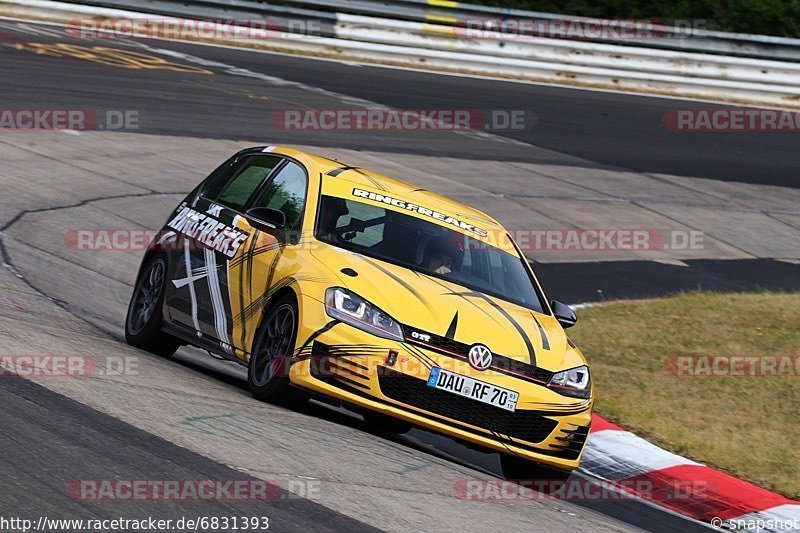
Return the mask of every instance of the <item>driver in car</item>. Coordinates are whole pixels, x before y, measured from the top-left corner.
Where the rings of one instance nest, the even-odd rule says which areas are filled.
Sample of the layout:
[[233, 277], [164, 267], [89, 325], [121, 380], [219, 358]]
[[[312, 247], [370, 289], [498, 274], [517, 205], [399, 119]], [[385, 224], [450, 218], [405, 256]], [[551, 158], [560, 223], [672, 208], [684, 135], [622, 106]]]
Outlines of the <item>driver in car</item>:
[[449, 239], [443, 237], [439, 237], [429, 242], [427, 248], [427, 256], [426, 267], [431, 271], [441, 275], [451, 274], [453, 270], [454, 258], [457, 253]]
[[448, 274], [452, 272], [452, 257], [449, 255], [442, 251], [434, 251], [429, 258], [427, 268], [439, 274]]

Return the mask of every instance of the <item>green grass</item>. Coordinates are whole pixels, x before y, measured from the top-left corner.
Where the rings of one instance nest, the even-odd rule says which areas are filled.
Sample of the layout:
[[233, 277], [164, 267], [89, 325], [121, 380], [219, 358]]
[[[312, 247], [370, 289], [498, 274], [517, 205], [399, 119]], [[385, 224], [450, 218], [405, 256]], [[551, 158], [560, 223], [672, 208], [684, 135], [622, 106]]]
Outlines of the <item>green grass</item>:
[[578, 325], [569, 333], [590, 361], [595, 390], [597, 412], [667, 449], [710, 465], [794, 498], [800, 498], [800, 376], [760, 377], [686, 377], [667, 372], [665, 360], [674, 355], [800, 355], [800, 294], [761, 293], [751, 294], [690, 293], [652, 301], [618, 302], [580, 310]]

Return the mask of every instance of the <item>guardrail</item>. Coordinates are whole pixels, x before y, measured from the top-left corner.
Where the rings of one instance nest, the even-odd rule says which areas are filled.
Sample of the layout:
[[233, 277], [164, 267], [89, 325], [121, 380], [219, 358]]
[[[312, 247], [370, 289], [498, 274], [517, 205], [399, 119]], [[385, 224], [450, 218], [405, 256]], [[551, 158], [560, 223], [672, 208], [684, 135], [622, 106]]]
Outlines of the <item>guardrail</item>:
[[[575, 24], [600, 28], [602, 34], [613, 34], [618, 21], [560, 15], [556, 14], [512, 9], [501, 9], [492, 7], [441, 0], [393, 0], [389, 1], [373, 0], [280, 0], [287, 3], [310, 6], [325, 10], [334, 9], [342, 13], [366, 15], [420, 22], [426, 22], [465, 27], [468, 21], [485, 19], [508, 20], [527, 20], [539, 22], [539, 27], [553, 27], [556, 23]], [[786, 61], [800, 61], [800, 39], [794, 39], [770, 36], [728, 33], [688, 26], [674, 27], [641, 22], [638, 26], [658, 34], [658, 38], [648, 39], [648, 47], [690, 52], [718, 54]], [[604, 42], [609, 44], [630, 45], [630, 40], [603, 36], [584, 39], [591, 42]]]
[[[248, 20], [269, 18], [283, 33], [268, 43], [270, 47], [310, 51], [350, 59], [358, 59], [428, 68], [526, 79], [738, 101], [749, 101], [774, 105], [800, 107], [800, 62], [790, 58], [800, 58], [800, 40], [693, 30], [689, 35], [680, 29], [652, 25], [659, 37], [640, 41], [551, 39], [525, 32], [510, 40], [507, 34], [481, 28], [477, 36], [467, 28], [470, 20], [510, 20], [536, 16], [553, 20], [607, 23], [611, 22], [513, 10], [502, 10], [437, 0], [279, 0], [280, 4], [238, 0], [195, 0], [191, 2], [176, 0], [87, 0], [68, 3], [43, 0], [4, 0], [12, 3], [36, 7], [59, 6], [63, 9], [106, 10], [106, 15], [133, 12], [192, 19], [227, 20], [246, 25]], [[752, 53], [736, 55], [731, 52], [734, 46], [744, 51], [745, 42]], [[297, 21], [315, 22], [303, 26], [299, 34]], [[698, 48], [719, 53], [700, 53], [689, 51]], [[782, 57], [787, 60], [762, 59], [765, 57]]]
[[[537, 28], [553, 28], [558, 24], [597, 28], [601, 36], [588, 36], [582, 40], [627, 46], [637, 44], [628, 39], [613, 37], [621, 21], [570, 16], [514, 9], [502, 9], [472, 4], [465, 4], [448, 0], [279, 0], [272, 2], [237, 0], [196, 0], [188, 2], [153, 0], [135, 1], [98, 0], [91, 2], [76, 2], [110, 7], [127, 6], [123, 8], [139, 11], [168, 4], [185, 6], [186, 11], [211, 9], [231, 12], [310, 15], [343, 13], [416, 22], [465, 27], [471, 22], [491, 20], [507, 20], [534, 21]], [[784, 61], [800, 61], [800, 39], [721, 32], [692, 26], [692, 21], [686, 21], [687, 25], [678, 27], [640, 21], [629, 21], [634, 27], [654, 33], [657, 37], [649, 38], [646, 46], [650, 48]], [[522, 27], [521, 32], [530, 34]]]

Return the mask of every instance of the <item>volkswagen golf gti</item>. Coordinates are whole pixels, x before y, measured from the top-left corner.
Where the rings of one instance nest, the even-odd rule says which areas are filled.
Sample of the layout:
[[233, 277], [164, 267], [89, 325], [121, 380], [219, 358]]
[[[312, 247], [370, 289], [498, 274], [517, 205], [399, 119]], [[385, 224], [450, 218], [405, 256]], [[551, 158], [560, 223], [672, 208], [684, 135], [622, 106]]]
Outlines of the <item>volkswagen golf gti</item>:
[[124, 327], [129, 344], [168, 357], [182, 345], [192, 345], [247, 366], [249, 391], [260, 400], [290, 404], [314, 397], [358, 411], [379, 430], [403, 432], [414, 426], [443, 434], [477, 448], [500, 452], [505, 476], [521, 477], [540, 464], [565, 474], [578, 466], [589, 431], [593, 401], [591, 378], [585, 358], [564, 332], [577, 321], [568, 305], [547, 300], [532, 268], [506, 230], [489, 215], [418, 187], [373, 172], [289, 148], [270, 146], [242, 150], [216, 169], [179, 204], [149, 246], [138, 272]]

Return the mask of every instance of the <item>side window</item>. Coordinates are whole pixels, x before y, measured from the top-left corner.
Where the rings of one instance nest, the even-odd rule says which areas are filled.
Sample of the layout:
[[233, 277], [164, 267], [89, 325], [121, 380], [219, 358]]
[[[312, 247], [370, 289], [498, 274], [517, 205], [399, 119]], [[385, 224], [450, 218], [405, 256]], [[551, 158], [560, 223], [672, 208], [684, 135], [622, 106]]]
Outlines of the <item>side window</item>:
[[341, 198], [325, 196], [322, 203], [321, 216], [318, 226], [318, 237], [328, 242], [339, 242], [341, 236], [345, 241], [358, 247], [369, 248], [383, 242], [386, 210], [380, 207], [357, 202], [348, 201]]
[[293, 162], [288, 162], [267, 185], [254, 202], [252, 207], [266, 207], [282, 211], [286, 217], [286, 229], [294, 228], [298, 222], [303, 211], [306, 200], [307, 178], [305, 170], [299, 165]]
[[257, 155], [248, 157], [243, 161], [230, 173], [233, 177], [229, 179], [222, 178], [219, 182], [215, 183], [205, 192], [205, 196], [214, 201], [238, 211], [242, 211], [248, 200], [269, 175], [272, 170], [281, 162], [282, 158], [272, 155]]

